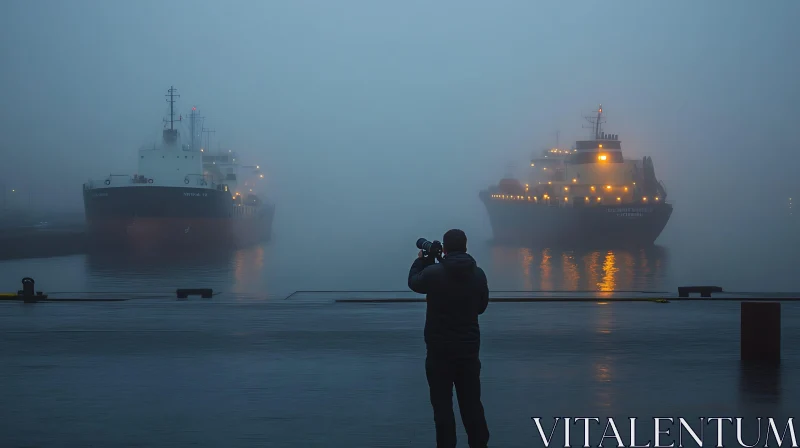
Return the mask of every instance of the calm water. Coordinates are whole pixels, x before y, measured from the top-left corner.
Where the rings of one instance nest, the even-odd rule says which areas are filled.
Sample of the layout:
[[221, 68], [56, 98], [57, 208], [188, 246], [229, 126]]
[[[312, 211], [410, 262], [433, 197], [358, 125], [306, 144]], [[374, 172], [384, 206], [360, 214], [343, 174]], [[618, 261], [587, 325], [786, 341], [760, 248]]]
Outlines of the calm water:
[[[171, 254], [147, 254], [106, 256], [84, 255], [43, 259], [0, 261], [0, 289], [11, 291], [18, 289], [21, 277], [30, 276], [37, 280], [37, 289], [48, 292], [160, 292], [182, 287], [209, 287], [224, 293], [220, 298], [234, 295], [261, 298], [283, 297], [297, 290], [406, 290], [407, 271], [417, 252], [414, 243], [419, 236], [437, 237], [437, 233], [400, 231], [383, 241], [373, 234], [350, 231], [331, 237], [314, 231], [292, 232], [306, 235], [301, 240], [286, 236], [293, 229], [277, 227], [273, 240], [260, 246], [223, 254], [201, 253], [178, 256]], [[665, 233], [656, 246], [648, 250], [568, 251], [552, 249], [539, 250], [490, 244], [488, 232], [470, 234], [469, 250], [488, 274], [491, 290], [602, 290], [654, 290], [675, 292], [677, 286], [691, 284], [716, 284], [730, 291], [800, 291], [800, 259], [794, 245], [781, 240], [742, 239], [719, 232], [686, 236], [678, 229]]]
[[[2, 446], [135, 447], [147, 446], [248, 447], [433, 447], [434, 434], [423, 364], [422, 326], [425, 309], [421, 304], [341, 304], [295, 301], [139, 300], [130, 302], [25, 305], [0, 303], [0, 376], [4, 406], [0, 407]], [[667, 304], [643, 303], [591, 303], [491, 304], [482, 319], [483, 394], [494, 447], [542, 447], [530, 418], [537, 415], [548, 421], [555, 416], [616, 418], [627, 440], [627, 417], [777, 417], [797, 416], [800, 387], [800, 305], [784, 303], [784, 361], [778, 369], [743, 369], [738, 362], [738, 304], [733, 302], [674, 302]], [[594, 438], [602, 434], [602, 427], [593, 429]], [[462, 428], [460, 446], [466, 446]], [[578, 437], [571, 446], [583, 446]], [[709, 438], [703, 446], [715, 446]]]

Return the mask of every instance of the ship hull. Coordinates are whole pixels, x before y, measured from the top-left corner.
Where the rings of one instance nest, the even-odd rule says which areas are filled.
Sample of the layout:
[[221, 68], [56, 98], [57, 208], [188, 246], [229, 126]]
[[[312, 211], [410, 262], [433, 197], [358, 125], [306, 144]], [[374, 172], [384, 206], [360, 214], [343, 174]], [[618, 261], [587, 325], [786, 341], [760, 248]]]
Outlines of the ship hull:
[[250, 205], [235, 205], [231, 199], [230, 193], [218, 190], [177, 187], [130, 186], [122, 187], [85, 189], [83, 195], [88, 238], [92, 248], [130, 247], [155, 249], [170, 248], [245, 247], [270, 239], [275, 208], [270, 204]]
[[578, 247], [611, 247], [648, 246], [653, 245], [666, 226], [672, 213], [672, 205], [668, 203], [608, 205], [566, 207], [550, 206], [522, 200], [503, 200], [493, 199], [489, 193], [483, 192], [480, 196], [489, 216], [495, 241], [499, 242], [537, 246]]

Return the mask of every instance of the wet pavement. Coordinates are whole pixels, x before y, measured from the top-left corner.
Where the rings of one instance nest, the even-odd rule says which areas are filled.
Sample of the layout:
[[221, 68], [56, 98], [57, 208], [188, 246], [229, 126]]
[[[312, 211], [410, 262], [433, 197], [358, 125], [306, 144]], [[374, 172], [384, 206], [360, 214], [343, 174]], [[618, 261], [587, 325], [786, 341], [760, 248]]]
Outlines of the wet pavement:
[[[256, 301], [241, 297], [180, 301], [152, 298], [113, 303], [0, 303], [0, 387], [3, 405], [0, 414], [2, 447], [158, 447], [435, 447], [432, 417], [424, 372], [424, 303], [338, 303], [309, 294], [286, 300]], [[625, 424], [628, 417], [778, 417], [798, 414], [800, 391], [800, 302], [782, 303], [782, 365], [778, 368], [742, 369], [739, 360], [739, 302], [675, 301], [671, 302], [492, 303], [481, 320], [484, 403], [492, 437], [490, 447], [543, 447], [531, 417], [541, 417], [550, 426], [554, 416], [614, 418]], [[576, 425], [572, 446], [584, 444]], [[466, 446], [466, 437], [459, 421], [459, 446]], [[708, 427], [705, 446], [713, 446], [713, 429]], [[595, 447], [604, 427], [598, 426], [592, 440]], [[627, 441], [627, 427], [619, 427]]]

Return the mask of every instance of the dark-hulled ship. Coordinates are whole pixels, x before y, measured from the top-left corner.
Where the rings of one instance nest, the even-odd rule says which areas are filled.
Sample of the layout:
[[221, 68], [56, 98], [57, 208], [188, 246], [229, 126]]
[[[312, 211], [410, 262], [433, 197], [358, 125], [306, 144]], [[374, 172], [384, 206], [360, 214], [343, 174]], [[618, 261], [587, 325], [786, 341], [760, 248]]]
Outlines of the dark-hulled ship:
[[104, 179], [86, 182], [83, 186], [83, 196], [88, 235], [91, 242], [101, 246], [118, 245], [161, 248], [170, 247], [204, 248], [211, 247], [244, 247], [270, 238], [275, 206], [264, 201], [259, 194], [263, 190], [264, 176], [259, 166], [241, 166], [233, 150], [223, 150], [213, 153], [200, 145], [202, 139], [197, 137], [203, 130], [195, 107], [190, 114], [190, 138], [184, 143], [176, 126], [183, 121], [182, 116], [175, 120], [175, 88], [168, 89], [169, 117], [162, 132], [160, 144], [138, 150], [138, 171], [132, 175], [110, 175]]
[[587, 117], [593, 128], [593, 139], [578, 141], [572, 149], [549, 148], [531, 161], [529, 179], [524, 183], [512, 178], [502, 179], [499, 184], [480, 192], [479, 196], [487, 209], [495, 241], [541, 246], [582, 247], [646, 246], [653, 244], [662, 232], [670, 218], [674, 207], [666, 201], [667, 193], [663, 185], [656, 177], [650, 156], [637, 161], [623, 158], [621, 142], [618, 135], [602, 132], [603, 110], [601, 105], [594, 116]]

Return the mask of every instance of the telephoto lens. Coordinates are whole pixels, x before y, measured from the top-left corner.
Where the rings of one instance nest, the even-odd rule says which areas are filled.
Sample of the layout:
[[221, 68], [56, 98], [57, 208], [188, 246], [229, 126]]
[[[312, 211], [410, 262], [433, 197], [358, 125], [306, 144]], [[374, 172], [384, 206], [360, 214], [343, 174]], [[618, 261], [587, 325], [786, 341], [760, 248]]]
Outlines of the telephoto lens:
[[424, 238], [419, 238], [416, 243], [417, 248], [426, 252], [429, 252], [433, 243], [429, 241]]

